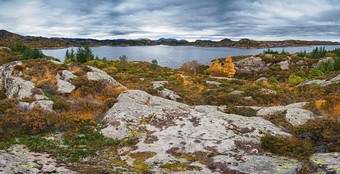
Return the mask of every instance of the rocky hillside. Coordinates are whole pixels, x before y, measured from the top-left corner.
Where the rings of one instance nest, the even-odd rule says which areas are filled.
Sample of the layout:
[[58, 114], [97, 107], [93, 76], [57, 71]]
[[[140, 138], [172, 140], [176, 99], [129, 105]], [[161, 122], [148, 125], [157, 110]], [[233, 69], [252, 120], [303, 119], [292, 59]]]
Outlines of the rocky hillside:
[[[67, 64], [45, 58], [24, 60], [20, 60], [20, 54], [0, 49], [2, 57], [0, 71], [0, 173], [286, 173], [335, 173], [340, 171], [340, 136], [340, 96], [340, 71], [335, 69], [338, 59], [334, 57], [316, 59], [300, 58], [295, 55], [277, 55], [273, 54], [233, 57], [236, 73], [234, 78], [210, 76], [203, 72], [210, 66], [198, 66], [194, 73], [158, 66], [145, 62], [132, 62], [97, 60], [92, 60], [82, 64], [75, 62]], [[323, 69], [324, 64], [331, 59], [333, 70], [315, 76], [314, 71]]]
[[41, 48], [54, 48], [63, 47], [78, 46], [82, 46], [86, 44], [90, 46], [135, 46], [158, 45], [187, 46], [215, 47], [226, 47], [249, 48], [262, 48], [285, 47], [310, 46], [311, 45], [340, 45], [340, 42], [322, 41], [313, 41], [295, 40], [273, 41], [258, 41], [247, 39], [241, 39], [238, 41], [233, 41], [229, 39], [224, 39], [220, 41], [201, 40], [197, 40], [194, 42], [189, 42], [185, 40], [170, 39], [166, 39], [162, 38], [158, 40], [142, 39], [144, 40], [128, 40], [124, 39], [104, 40], [89, 39], [71, 38], [51, 38], [32, 36], [23, 36], [3, 30], [0, 30], [0, 46], [4, 46], [8, 47], [18, 42], [23, 42], [28, 45]]

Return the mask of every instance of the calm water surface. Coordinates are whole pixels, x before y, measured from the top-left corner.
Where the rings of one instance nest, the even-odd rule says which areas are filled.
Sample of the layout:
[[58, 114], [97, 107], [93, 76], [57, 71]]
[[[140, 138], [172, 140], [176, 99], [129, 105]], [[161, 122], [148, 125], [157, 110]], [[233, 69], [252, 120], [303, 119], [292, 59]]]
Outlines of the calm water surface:
[[[178, 68], [185, 62], [196, 60], [201, 64], [204, 64], [211, 61], [212, 59], [225, 57], [230, 56], [249, 55], [254, 54], [252, 55], [258, 54], [263, 52], [263, 50], [267, 50], [267, 48], [261, 49], [246, 49], [223, 47], [205, 47], [183, 46], [174, 46], [158, 45], [156, 46], [141, 46], [119, 47], [104, 46], [100, 47], [93, 47], [91, 48], [94, 54], [100, 58], [106, 57], [108, 61], [109, 60], [118, 60], [119, 56], [124, 55], [128, 56], [128, 61], [145, 61], [150, 62], [154, 59], [157, 59], [158, 65], [163, 66], [174, 68]], [[62, 49], [50, 49], [42, 50], [45, 55], [52, 56], [61, 60], [62, 62], [65, 58], [66, 48]], [[299, 47], [271, 48], [271, 50], [276, 50], [280, 52], [284, 49], [286, 51], [293, 53], [303, 51], [311, 52], [314, 48], [319, 46], [310, 46], [308, 47]], [[340, 45], [332, 45], [324, 47], [328, 50], [332, 50], [336, 48], [340, 48]], [[71, 47], [76, 51], [79, 48], [75, 47]], [[69, 50], [72, 48], [68, 48]]]

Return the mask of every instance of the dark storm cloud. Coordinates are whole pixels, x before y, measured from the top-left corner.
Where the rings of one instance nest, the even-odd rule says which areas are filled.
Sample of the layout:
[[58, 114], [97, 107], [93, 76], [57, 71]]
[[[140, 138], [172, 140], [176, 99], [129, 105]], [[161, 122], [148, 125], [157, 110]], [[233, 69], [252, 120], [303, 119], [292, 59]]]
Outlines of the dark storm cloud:
[[327, 40], [340, 40], [340, 2], [336, 0], [304, 0], [300, 1], [290, 0], [208, 0], [118, 0], [29, 0], [25, 1], [17, 0], [0, 0], [0, 28], [15, 32], [24, 35], [39, 35], [51, 37], [74, 37], [104, 39], [123, 38], [131, 39], [142, 38], [158, 39], [162, 37], [192, 40], [199, 39], [206, 39], [219, 40], [225, 38], [239, 39], [244, 38], [268, 40], [286, 39]]

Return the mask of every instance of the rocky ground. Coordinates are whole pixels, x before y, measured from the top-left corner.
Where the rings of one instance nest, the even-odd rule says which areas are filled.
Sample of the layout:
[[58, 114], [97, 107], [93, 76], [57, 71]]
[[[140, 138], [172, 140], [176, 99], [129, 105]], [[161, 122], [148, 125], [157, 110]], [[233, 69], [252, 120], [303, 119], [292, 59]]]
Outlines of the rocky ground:
[[[104, 115], [101, 121], [101, 132], [106, 138], [121, 139], [133, 138], [137, 142], [131, 146], [123, 146], [114, 150], [108, 149], [99, 151], [78, 163], [65, 163], [58, 160], [52, 155], [42, 152], [31, 152], [23, 145], [14, 145], [7, 149], [0, 151], [0, 173], [270, 173], [291, 174], [296, 173], [306, 165], [307, 161], [301, 161], [292, 158], [275, 155], [265, 151], [261, 146], [260, 138], [267, 134], [283, 137], [293, 136], [282, 127], [274, 124], [263, 117], [272, 114], [283, 114], [288, 123], [294, 126], [303, 125], [309, 120], [323, 117], [306, 109], [308, 102], [291, 103], [285, 106], [262, 107], [258, 106], [235, 106], [242, 108], [250, 108], [255, 110], [255, 115], [251, 117], [239, 114], [227, 114], [225, 110], [227, 106], [223, 105], [218, 106], [208, 105], [190, 105], [178, 102], [182, 97], [172, 90], [165, 88], [169, 81], [152, 81], [153, 89], [159, 89], [156, 96], [141, 90], [129, 90], [104, 71], [91, 66], [87, 66], [88, 70], [82, 76], [91, 81], [105, 81], [113, 86], [127, 89], [120, 94], [115, 102]], [[54, 102], [47, 97], [44, 91], [26, 77], [21, 71], [17, 71], [16, 66], [23, 64], [20, 60], [0, 66], [0, 86], [5, 89], [7, 97], [19, 99], [18, 107], [25, 111], [38, 107], [48, 111], [55, 112], [53, 108]], [[292, 65], [300, 64], [289, 59], [269, 64], [258, 57], [249, 57], [235, 63], [236, 69], [243, 73], [266, 72], [271, 65], [276, 65], [282, 70], [286, 70]], [[340, 173], [340, 160], [339, 153], [333, 153], [317, 153], [311, 156], [309, 161], [319, 173]], [[76, 87], [72, 79], [80, 77], [79, 73], [74, 73], [69, 69], [58, 70], [55, 76], [55, 88], [58, 93], [66, 96], [74, 94]], [[340, 74], [330, 79], [307, 81], [299, 85], [315, 84], [328, 85], [340, 82]], [[276, 91], [261, 87], [262, 92], [275, 95]], [[209, 80], [205, 83], [220, 86], [221, 82]], [[214, 77], [219, 80], [233, 81], [238, 79]], [[242, 94], [243, 90], [232, 90], [236, 96]], [[258, 78], [259, 82], [269, 80], [265, 78]], [[35, 101], [26, 101], [25, 98], [33, 98]], [[60, 63], [53, 61], [50, 63], [60, 65]]]

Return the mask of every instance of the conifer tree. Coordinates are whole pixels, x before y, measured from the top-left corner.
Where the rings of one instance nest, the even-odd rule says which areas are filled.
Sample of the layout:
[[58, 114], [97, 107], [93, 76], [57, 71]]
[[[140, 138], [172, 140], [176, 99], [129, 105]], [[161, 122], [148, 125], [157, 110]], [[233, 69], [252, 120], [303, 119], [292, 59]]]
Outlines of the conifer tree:
[[228, 78], [232, 78], [236, 72], [234, 65], [232, 62], [232, 61], [231, 57], [227, 57], [224, 62], [224, 67], [222, 68], [221, 69], [223, 76], [230, 77]]
[[221, 76], [222, 74], [221, 67], [218, 59], [215, 59], [215, 61], [213, 65], [209, 68], [208, 67], [207, 72], [209, 72], [210, 75], [217, 76]]

